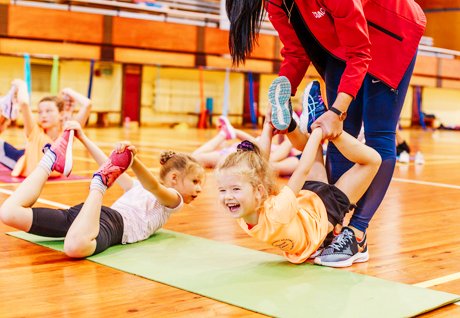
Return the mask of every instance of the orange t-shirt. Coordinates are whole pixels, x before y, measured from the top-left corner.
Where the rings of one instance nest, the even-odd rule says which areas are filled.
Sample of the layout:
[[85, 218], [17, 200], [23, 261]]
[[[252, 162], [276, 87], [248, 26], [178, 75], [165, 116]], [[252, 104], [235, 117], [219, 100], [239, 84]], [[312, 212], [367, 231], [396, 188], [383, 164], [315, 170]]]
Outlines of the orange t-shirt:
[[[53, 143], [53, 140], [36, 124], [28, 137], [24, 155], [18, 160], [11, 174], [14, 177], [26, 177], [33, 171], [40, 161], [43, 156], [42, 148], [48, 143]], [[56, 172], [52, 172], [51, 176], [59, 176], [60, 174]]]
[[328, 230], [328, 221], [326, 209], [322, 201], [316, 193], [306, 190], [301, 190], [296, 197], [292, 190], [288, 186], [284, 186], [278, 195], [270, 196], [264, 203], [259, 215], [258, 224], [250, 229], [242, 218], [238, 220], [241, 227], [251, 236], [257, 239], [268, 243], [283, 250], [285, 256], [291, 263], [303, 263], [311, 254], [317, 250], [327, 234]]

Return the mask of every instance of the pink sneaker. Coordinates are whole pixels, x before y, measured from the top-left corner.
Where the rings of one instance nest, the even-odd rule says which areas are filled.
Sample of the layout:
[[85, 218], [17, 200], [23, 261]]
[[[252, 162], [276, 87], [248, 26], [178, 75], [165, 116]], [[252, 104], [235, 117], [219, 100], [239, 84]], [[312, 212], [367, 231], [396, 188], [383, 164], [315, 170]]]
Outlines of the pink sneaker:
[[72, 148], [73, 144], [74, 130], [65, 130], [62, 134], [52, 145], [48, 144], [44, 146], [43, 151], [44, 152], [48, 149], [56, 155], [55, 161], [51, 169], [62, 174], [66, 176], [66, 177], [70, 175], [72, 168], [73, 161], [72, 156]]
[[234, 128], [229, 121], [226, 116], [220, 116], [218, 119], [218, 125], [221, 131], [223, 131], [227, 140], [234, 139], [236, 138], [236, 132]]
[[133, 155], [131, 151], [126, 148], [123, 152], [119, 153], [113, 151], [108, 159], [105, 163], [100, 166], [99, 170], [94, 173], [93, 176], [99, 176], [104, 184], [109, 187], [115, 182], [118, 177], [130, 167], [133, 161]]

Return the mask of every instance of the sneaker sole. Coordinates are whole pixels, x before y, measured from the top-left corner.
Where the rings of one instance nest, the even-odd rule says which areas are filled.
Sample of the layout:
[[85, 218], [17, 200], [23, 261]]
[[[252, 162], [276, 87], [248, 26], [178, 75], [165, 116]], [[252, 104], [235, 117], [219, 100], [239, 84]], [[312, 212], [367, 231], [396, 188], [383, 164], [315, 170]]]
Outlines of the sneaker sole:
[[302, 104], [302, 112], [300, 118], [300, 122], [299, 127], [300, 131], [304, 134], [308, 133], [309, 112], [308, 105], [309, 93], [314, 82], [312, 80], [307, 86], [304, 91], [303, 99]]
[[72, 166], [73, 165], [72, 150], [74, 134], [74, 130], [70, 130], [69, 134], [69, 138], [66, 150], [65, 162], [63, 174], [64, 175], [67, 177], [71, 174]]
[[314, 259], [320, 255], [322, 253], [323, 249], [324, 248], [319, 248], [319, 249], [314, 252], [314, 253], [310, 255], [308, 259]]
[[367, 262], [369, 259], [369, 254], [370, 253], [367, 252], [363, 253], [358, 253], [349, 258], [349, 259], [337, 262], [329, 262], [321, 261], [321, 257], [316, 257], [314, 261], [315, 264], [330, 267], [335, 267], [340, 268], [352, 266], [352, 264], [356, 263], [360, 263]]
[[268, 97], [270, 102], [272, 106], [272, 125], [278, 130], [282, 131], [288, 129], [291, 119], [291, 114], [288, 106], [286, 105], [289, 101], [291, 94], [291, 85], [289, 81], [286, 77], [282, 76], [275, 79], [270, 86], [269, 91]]

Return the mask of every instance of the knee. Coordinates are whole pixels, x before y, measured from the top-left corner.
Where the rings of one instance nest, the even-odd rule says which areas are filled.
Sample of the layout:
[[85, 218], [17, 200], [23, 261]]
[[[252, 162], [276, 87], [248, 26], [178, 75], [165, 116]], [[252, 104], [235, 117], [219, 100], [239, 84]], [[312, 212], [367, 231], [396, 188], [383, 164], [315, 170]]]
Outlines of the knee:
[[383, 160], [389, 159], [396, 158], [396, 142], [395, 137], [393, 133], [379, 133], [381, 134], [373, 133], [375, 134], [369, 134], [366, 138], [366, 145], [376, 150], [380, 155]]
[[375, 150], [373, 148], [369, 159], [369, 165], [373, 167], [376, 172], [377, 172], [380, 167], [382, 162], [382, 158], [381, 155]]
[[78, 237], [66, 237], [64, 241], [64, 253], [68, 256], [72, 258], [84, 258], [88, 256], [92, 255], [93, 251], [92, 250], [92, 246], [91, 241]]
[[14, 226], [17, 222], [16, 221], [18, 214], [16, 210], [16, 205], [11, 202], [12, 201], [8, 199], [4, 201], [4, 202], [0, 207], [0, 220], [5, 224], [10, 226]]

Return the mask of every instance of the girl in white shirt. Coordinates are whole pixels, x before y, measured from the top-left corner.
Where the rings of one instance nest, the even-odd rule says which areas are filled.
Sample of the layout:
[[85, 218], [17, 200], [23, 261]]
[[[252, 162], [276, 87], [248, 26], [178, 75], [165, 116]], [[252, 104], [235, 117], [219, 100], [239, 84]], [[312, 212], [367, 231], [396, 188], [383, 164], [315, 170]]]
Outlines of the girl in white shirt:
[[[201, 186], [205, 171], [200, 164], [189, 155], [165, 151], [160, 158], [161, 167], [159, 181], [135, 155], [136, 148], [128, 142], [119, 143], [109, 158], [83, 132], [79, 123], [71, 120], [65, 124], [67, 130], [73, 130], [76, 138], [80, 140], [101, 167], [93, 176], [88, 196], [84, 203], [65, 209], [38, 208], [32, 207], [39, 197], [51, 171], [63, 168], [64, 162], [71, 162], [67, 148], [73, 144], [70, 133], [65, 133], [51, 146], [46, 150], [42, 160], [32, 173], [25, 179], [11, 196], [0, 206], [0, 218], [5, 224], [33, 234], [50, 237], [64, 237], [64, 251], [69, 257], [82, 258], [99, 253], [113, 245], [131, 243], [146, 239], [163, 226], [172, 213], [194, 200], [202, 190]], [[103, 194], [116, 180], [125, 192], [110, 208], [102, 205]], [[131, 166], [138, 180], [135, 180], [123, 172]]]

